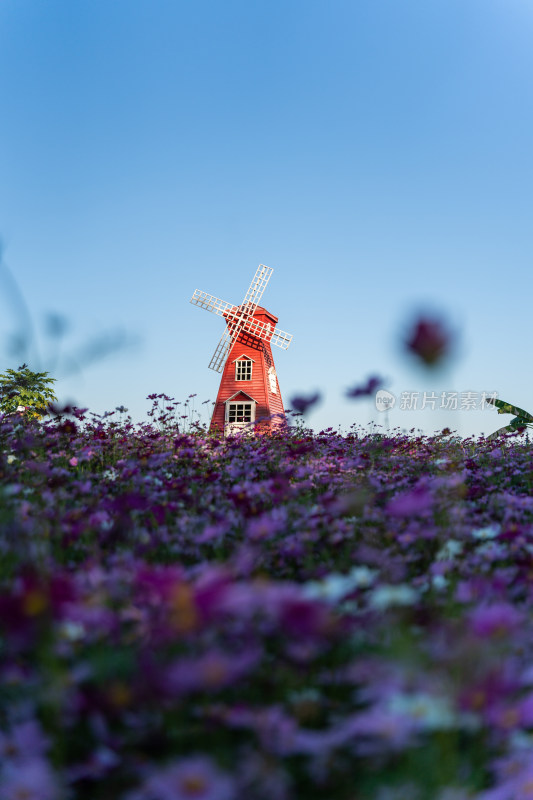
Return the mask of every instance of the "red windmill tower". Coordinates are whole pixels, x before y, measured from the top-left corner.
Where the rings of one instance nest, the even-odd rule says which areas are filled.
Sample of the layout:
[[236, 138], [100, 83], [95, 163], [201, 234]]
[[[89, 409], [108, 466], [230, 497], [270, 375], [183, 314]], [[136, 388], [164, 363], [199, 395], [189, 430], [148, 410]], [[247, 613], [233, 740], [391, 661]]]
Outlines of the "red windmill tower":
[[226, 322], [226, 330], [216, 349], [208, 367], [222, 374], [220, 385], [210, 425], [210, 431], [231, 435], [245, 428], [256, 430], [269, 431], [281, 425], [286, 418], [273, 360], [271, 344], [287, 350], [293, 336], [275, 328], [278, 318], [258, 304], [274, 269], [260, 264], [242, 303], [238, 307], [199, 290], [195, 291], [190, 302], [213, 313], [223, 316]]

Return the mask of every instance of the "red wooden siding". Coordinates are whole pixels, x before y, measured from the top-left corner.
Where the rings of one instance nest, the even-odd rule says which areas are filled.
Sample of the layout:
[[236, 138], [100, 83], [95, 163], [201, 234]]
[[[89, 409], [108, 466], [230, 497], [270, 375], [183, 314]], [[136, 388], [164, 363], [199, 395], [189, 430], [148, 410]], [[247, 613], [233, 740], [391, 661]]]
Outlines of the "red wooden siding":
[[[270, 341], [261, 340], [247, 333], [241, 333], [235, 342], [228, 356], [223, 372], [210, 426], [210, 430], [220, 434], [224, 432], [225, 402], [239, 391], [248, 395], [256, 402], [255, 419], [256, 424], [264, 419], [268, 429], [284, 421], [284, 409], [279, 384], [276, 377], [277, 393], [271, 392], [268, 371], [270, 366], [275, 367]], [[252, 380], [235, 381], [236, 367], [234, 360], [243, 356], [252, 360]], [[254, 317], [263, 322], [271, 324], [273, 331], [279, 319], [261, 307], [257, 307]], [[272, 420], [272, 415], [282, 415]]]

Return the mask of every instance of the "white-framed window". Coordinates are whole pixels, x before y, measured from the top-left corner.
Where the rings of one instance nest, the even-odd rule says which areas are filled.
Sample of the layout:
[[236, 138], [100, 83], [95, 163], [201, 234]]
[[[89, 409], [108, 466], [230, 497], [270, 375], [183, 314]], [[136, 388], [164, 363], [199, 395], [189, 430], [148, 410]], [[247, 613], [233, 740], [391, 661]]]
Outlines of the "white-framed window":
[[228, 417], [227, 421], [229, 424], [238, 423], [246, 424], [252, 422], [252, 403], [228, 403]]
[[254, 436], [254, 425], [256, 414], [256, 402], [250, 397], [243, 392], [240, 400], [235, 394], [235, 402], [232, 397], [228, 399], [225, 404], [225, 415], [224, 436], [230, 436], [245, 433]]
[[236, 367], [235, 381], [250, 381], [252, 378], [252, 360], [240, 359], [235, 362]]

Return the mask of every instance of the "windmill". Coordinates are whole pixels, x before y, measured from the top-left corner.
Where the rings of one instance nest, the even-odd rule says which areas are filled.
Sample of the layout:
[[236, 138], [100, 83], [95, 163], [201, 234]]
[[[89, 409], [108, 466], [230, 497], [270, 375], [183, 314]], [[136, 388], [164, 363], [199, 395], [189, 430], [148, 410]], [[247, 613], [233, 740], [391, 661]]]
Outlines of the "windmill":
[[213, 313], [225, 317], [226, 329], [209, 363], [209, 368], [222, 374], [220, 385], [209, 430], [231, 436], [244, 428], [266, 431], [279, 426], [284, 422], [285, 415], [272, 355], [271, 344], [287, 350], [293, 336], [276, 328], [279, 319], [258, 304], [274, 269], [260, 264], [241, 305], [234, 305], [199, 290], [195, 291], [190, 302]]

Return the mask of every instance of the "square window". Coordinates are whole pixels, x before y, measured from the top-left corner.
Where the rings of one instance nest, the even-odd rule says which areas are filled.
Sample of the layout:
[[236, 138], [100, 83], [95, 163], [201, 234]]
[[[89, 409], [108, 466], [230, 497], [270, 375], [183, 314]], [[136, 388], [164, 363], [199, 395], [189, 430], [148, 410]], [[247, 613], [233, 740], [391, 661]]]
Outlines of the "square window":
[[238, 381], [248, 381], [252, 379], [252, 360], [246, 360], [242, 359], [235, 362], [236, 366], [236, 370], [235, 379]]
[[250, 423], [252, 420], [252, 403], [230, 403], [228, 409], [228, 423]]

